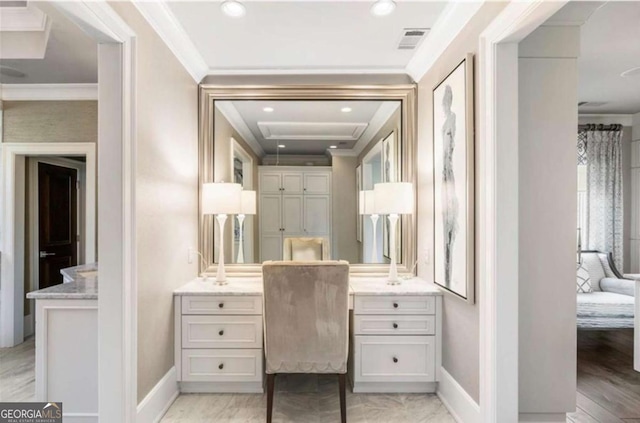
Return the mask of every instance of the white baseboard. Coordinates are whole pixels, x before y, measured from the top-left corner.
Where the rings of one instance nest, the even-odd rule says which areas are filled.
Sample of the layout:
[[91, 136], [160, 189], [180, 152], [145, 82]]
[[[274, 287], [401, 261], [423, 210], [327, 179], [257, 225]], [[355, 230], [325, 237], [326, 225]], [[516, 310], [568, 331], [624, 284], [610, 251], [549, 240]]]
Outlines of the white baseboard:
[[137, 423], [158, 423], [179, 394], [176, 368], [172, 367], [137, 406]]
[[460, 423], [480, 423], [481, 419], [479, 405], [473, 399], [443, 367], [441, 367], [441, 375], [437, 392], [437, 395], [455, 420]]
[[566, 422], [566, 413], [520, 413], [519, 416], [519, 422], [534, 423], [562, 423]]

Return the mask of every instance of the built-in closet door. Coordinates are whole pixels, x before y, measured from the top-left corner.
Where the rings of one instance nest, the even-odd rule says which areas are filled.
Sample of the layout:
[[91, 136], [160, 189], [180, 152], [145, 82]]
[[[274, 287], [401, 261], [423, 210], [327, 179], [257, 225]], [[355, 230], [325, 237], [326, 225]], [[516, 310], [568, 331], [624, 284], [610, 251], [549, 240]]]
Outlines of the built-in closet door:
[[304, 195], [304, 233], [310, 236], [315, 235], [329, 235], [331, 230], [331, 206], [330, 197], [327, 195]]
[[303, 195], [282, 195], [282, 209], [283, 233], [286, 235], [298, 235], [304, 233], [303, 208]]
[[321, 173], [314, 172], [304, 173], [304, 194], [324, 194], [329, 195], [331, 192], [331, 178], [330, 174], [325, 172]]
[[282, 184], [282, 176], [280, 172], [275, 173], [268, 173], [266, 172], [261, 174], [260, 181], [260, 187], [259, 185], [260, 194], [278, 194], [281, 192]]
[[280, 235], [283, 229], [281, 215], [282, 215], [281, 206], [281, 196], [277, 194], [269, 194], [265, 195], [261, 195], [259, 215], [261, 232], [266, 235]]
[[301, 172], [282, 172], [282, 194], [302, 194], [304, 186], [303, 176]]

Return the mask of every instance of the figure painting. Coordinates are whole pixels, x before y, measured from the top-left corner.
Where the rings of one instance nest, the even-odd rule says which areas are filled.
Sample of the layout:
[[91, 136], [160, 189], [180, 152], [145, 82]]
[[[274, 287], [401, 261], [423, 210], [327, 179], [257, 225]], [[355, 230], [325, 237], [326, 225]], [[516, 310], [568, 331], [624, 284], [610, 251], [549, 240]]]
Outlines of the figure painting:
[[473, 172], [474, 151], [473, 142], [473, 56], [469, 54], [433, 91], [434, 194], [435, 238], [434, 256], [435, 260], [435, 282], [458, 296], [471, 302], [474, 302], [474, 271]]

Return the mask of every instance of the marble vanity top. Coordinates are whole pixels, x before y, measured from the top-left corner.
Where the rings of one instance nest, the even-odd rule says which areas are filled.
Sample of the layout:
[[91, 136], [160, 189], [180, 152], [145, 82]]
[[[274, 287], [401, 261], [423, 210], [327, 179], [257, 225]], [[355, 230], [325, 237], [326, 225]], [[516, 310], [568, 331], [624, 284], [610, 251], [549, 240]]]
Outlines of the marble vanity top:
[[[385, 277], [351, 276], [350, 281], [350, 294], [365, 295], [442, 295], [442, 291], [433, 284], [418, 278], [402, 280], [400, 285], [388, 285]], [[201, 278], [197, 278], [179, 288], [174, 291], [175, 296], [213, 295], [248, 296], [263, 294], [262, 277], [228, 277], [226, 285], [215, 285], [215, 278], [211, 277], [205, 281]]]
[[26, 297], [29, 299], [98, 299], [98, 277], [97, 273], [98, 263], [90, 263], [92, 264], [81, 265], [68, 268], [61, 270], [62, 275], [74, 281], [57, 285], [28, 293]]

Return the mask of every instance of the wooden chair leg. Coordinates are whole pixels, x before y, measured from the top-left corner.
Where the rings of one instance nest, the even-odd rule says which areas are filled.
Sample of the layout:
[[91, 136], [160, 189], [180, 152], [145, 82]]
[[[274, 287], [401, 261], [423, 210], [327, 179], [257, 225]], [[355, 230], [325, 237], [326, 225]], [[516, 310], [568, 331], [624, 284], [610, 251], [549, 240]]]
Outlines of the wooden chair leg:
[[266, 418], [267, 423], [272, 423], [273, 400], [274, 394], [275, 378], [276, 374], [267, 374], [267, 420]]
[[341, 423], [347, 423], [346, 408], [346, 374], [339, 374], [339, 385], [340, 405], [341, 419]]

